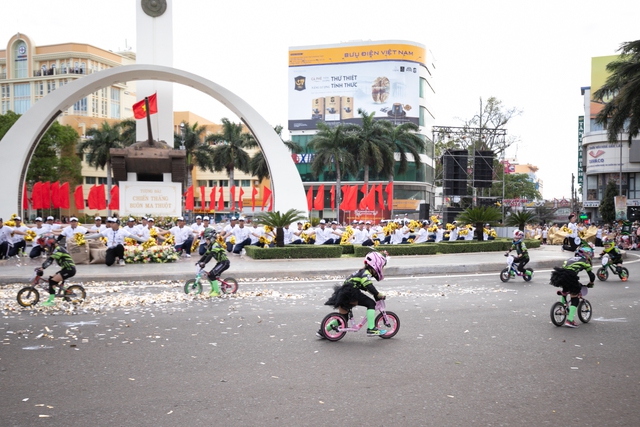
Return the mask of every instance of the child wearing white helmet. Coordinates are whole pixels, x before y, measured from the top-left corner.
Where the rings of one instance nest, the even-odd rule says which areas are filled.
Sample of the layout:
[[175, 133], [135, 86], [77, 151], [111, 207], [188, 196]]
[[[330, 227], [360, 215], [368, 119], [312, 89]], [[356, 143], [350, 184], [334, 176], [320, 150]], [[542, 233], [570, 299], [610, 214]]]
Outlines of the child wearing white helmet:
[[[368, 325], [367, 336], [378, 336], [386, 334], [386, 330], [380, 330], [375, 327], [375, 302], [386, 297], [376, 290], [371, 279], [372, 277], [381, 282], [384, 278], [383, 271], [387, 261], [385, 255], [375, 251], [372, 251], [365, 256], [364, 263], [364, 267], [348, 277], [342, 285], [335, 285], [333, 294], [325, 304], [332, 306], [337, 309], [341, 314], [346, 315], [350, 309], [358, 305], [367, 307], [367, 319]], [[320, 338], [325, 338], [324, 331], [318, 330], [315, 335]], [[365, 291], [373, 295], [375, 299], [375, 301], [364, 294]], [[328, 324], [328, 328], [335, 325]]]
[[518, 264], [517, 270], [523, 274], [531, 275], [531, 271], [526, 271], [524, 267], [530, 260], [528, 253], [528, 250], [524, 242], [524, 233], [519, 229], [514, 231], [514, 235], [511, 247], [505, 256], [508, 256], [511, 251], [516, 250], [517, 255], [514, 259], [513, 262]]

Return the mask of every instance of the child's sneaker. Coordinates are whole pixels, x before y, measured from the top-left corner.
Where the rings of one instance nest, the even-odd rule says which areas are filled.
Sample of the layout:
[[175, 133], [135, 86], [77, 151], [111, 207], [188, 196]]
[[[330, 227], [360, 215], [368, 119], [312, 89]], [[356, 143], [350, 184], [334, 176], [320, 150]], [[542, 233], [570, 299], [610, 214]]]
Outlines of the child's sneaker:
[[571, 321], [567, 320], [565, 323], [565, 326], [572, 328], [577, 328], [578, 326], [577, 322], [575, 321]]
[[322, 339], [326, 339], [326, 338], [322, 332], [322, 331], [320, 328], [316, 333], [315, 335], [319, 338]]
[[367, 329], [367, 336], [371, 336], [371, 337], [384, 335], [386, 332], [386, 330], [380, 330], [376, 328], [372, 328], [374, 329]]
[[48, 299], [47, 300], [42, 302], [42, 305], [46, 307], [49, 307], [54, 305], [55, 303], [55, 295], [50, 295]]

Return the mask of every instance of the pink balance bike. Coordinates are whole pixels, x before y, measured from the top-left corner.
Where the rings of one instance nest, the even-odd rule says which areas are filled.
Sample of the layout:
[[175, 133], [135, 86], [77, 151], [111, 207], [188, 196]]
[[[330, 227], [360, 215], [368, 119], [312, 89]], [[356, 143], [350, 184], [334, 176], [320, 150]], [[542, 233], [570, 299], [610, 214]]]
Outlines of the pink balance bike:
[[[345, 315], [335, 312], [329, 314], [322, 320], [320, 328], [325, 338], [330, 341], [337, 341], [343, 338], [347, 332], [356, 332], [363, 328], [367, 323], [366, 314], [358, 324], [354, 322], [352, 309]], [[386, 330], [386, 334], [379, 336], [385, 339], [391, 338], [396, 335], [400, 327], [400, 321], [398, 316], [394, 313], [386, 310], [385, 300], [382, 299], [376, 302], [375, 310], [380, 312], [375, 319], [375, 327], [381, 330]], [[333, 326], [327, 327], [331, 324]]]

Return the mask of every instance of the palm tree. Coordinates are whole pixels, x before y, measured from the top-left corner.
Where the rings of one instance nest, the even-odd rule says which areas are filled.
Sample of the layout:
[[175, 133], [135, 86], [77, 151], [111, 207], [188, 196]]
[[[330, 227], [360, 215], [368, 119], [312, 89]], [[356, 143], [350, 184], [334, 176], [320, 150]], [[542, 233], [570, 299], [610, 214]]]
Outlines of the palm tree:
[[253, 220], [270, 227], [276, 230], [276, 247], [284, 247], [284, 226], [305, 219], [303, 212], [295, 209], [291, 209], [282, 214], [278, 211], [270, 212], [262, 212], [256, 215]]
[[369, 175], [370, 169], [377, 173], [383, 171], [388, 172], [393, 166], [394, 155], [392, 149], [388, 143], [388, 136], [393, 126], [391, 122], [387, 120], [374, 120], [375, 112], [368, 114], [363, 109], [358, 109], [358, 113], [361, 117], [362, 121], [362, 125], [350, 124], [345, 126], [348, 132], [348, 144], [352, 146], [353, 152], [355, 152], [356, 162], [359, 166], [363, 167], [364, 173], [363, 177], [365, 188], [368, 189]]
[[[107, 187], [107, 207], [110, 203], [110, 199], [112, 183], [112, 171], [111, 164], [110, 149], [123, 147], [122, 139], [119, 126], [111, 126], [106, 120], [99, 128], [90, 128], [86, 133], [87, 138], [79, 145], [80, 152], [86, 154], [86, 160], [89, 165], [97, 168], [106, 169]], [[110, 208], [107, 214], [111, 214]]]
[[341, 178], [343, 171], [348, 172], [355, 173], [356, 168], [355, 157], [351, 152], [348, 142], [348, 138], [343, 125], [331, 127], [322, 122], [318, 122], [317, 127], [319, 131], [309, 143], [308, 148], [314, 151], [314, 158], [311, 164], [311, 171], [317, 177], [326, 169], [331, 171], [335, 168], [336, 176], [338, 215], [338, 219], [340, 218]]
[[594, 101], [604, 103], [604, 100], [613, 97], [596, 116], [596, 123], [603, 124], [607, 130], [609, 140], [617, 143], [619, 134], [627, 127], [629, 144], [640, 132], [640, 93], [640, 39], [622, 44], [619, 50], [621, 53], [618, 59], [608, 64], [606, 69], [611, 73], [602, 87], [593, 93]]
[[198, 126], [197, 122], [193, 125], [183, 122], [180, 126], [184, 134], [174, 134], [174, 148], [179, 149], [183, 144], [186, 153], [187, 175], [186, 187], [190, 188], [193, 183], [193, 170], [196, 166], [212, 172], [214, 164], [213, 159], [213, 147], [206, 143], [203, 135], [206, 130], [206, 126]]
[[[263, 152], [259, 149], [251, 159], [249, 167], [250, 173], [261, 181], [270, 177], [269, 169]], [[291, 141], [283, 141], [283, 142], [290, 152], [294, 153], [298, 153], [302, 151], [302, 147], [298, 143]], [[281, 137], [283, 127], [278, 125], [279, 126], [274, 127], [274, 131]], [[249, 145], [245, 148], [254, 148], [258, 145], [256, 141], [255, 146]]]
[[479, 241], [483, 241], [483, 231], [485, 224], [489, 223], [489, 224], [498, 222], [502, 217], [500, 210], [494, 207], [486, 206], [469, 207], [456, 218], [459, 222], [470, 224], [474, 224], [476, 236]]
[[249, 174], [250, 166], [250, 155], [243, 149], [257, 144], [253, 135], [247, 133], [243, 133], [243, 125], [240, 123], [237, 124], [230, 121], [226, 118], [222, 118], [222, 129], [220, 133], [212, 134], [207, 137], [206, 141], [215, 145], [212, 150], [213, 158], [213, 168], [217, 171], [226, 170], [229, 180], [229, 187], [234, 187], [234, 170], [236, 169]]
[[129, 146], [136, 143], [136, 120], [131, 118], [120, 121], [117, 126], [121, 129], [121, 140], [125, 146]]
[[[413, 123], [407, 122], [393, 127], [388, 136], [388, 141], [391, 145], [393, 151], [399, 154], [399, 158], [398, 175], [407, 172], [409, 161], [408, 153], [413, 159], [414, 164], [417, 170], [422, 164], [420, 154], [424, 152], [426, 145], [425, 141], [416, 133], [420, 128]], [[393, 181], [394, 168], [392, 166], [389, 177], [390, 181]]]
[[514, 212], [509, 215], [506, 220], [506, 225], [513, 226], [517, 226], [521, 231], [525, 231], [525, 225], [536, 221], [537, 217], [535, 213], [527, 210], [522, 211]]

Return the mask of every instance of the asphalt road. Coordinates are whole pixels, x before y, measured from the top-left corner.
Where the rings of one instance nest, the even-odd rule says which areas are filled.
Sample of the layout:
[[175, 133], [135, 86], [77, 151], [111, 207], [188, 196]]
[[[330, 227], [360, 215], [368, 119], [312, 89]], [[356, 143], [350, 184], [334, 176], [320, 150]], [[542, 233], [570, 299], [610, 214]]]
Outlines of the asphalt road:
[[[550, 306], [557, 300], [555, 289], [548, 285], [549, 272], [538, 272], [529, 285], [519, 279], [503, 285], [496, 274], [455, 277], [389, 278], [377, 286], [389, 295], [387, 308], [400, 316], [401, 328], [396, 337], [388, 340], [366, 337], [363, 330], [334, 343], [317, 339], [314, 333], [329, 308], [322, 304], [331, 292], [332, 282], [241, 284], [242, 297], [211, 301], [203, 299], [141, 307], [116, 308], [95, 314], [63, 315], [6, 312], [0, 326], [0, 425], [7, 426], [323, 426], [327, 425], [382, 426], [556, 426], [637, 426], [640, 415], [640, 370], [638, 366], [640, 306], [640, 263], [627, 263], [632, 280], [622, 283], [617, 278], [597, 283], [587, 296], [594, 308], [593, 321], [576, 329], [552, 326], [549, 317]], [[360, 307], [355, 316], [365, 314]]]

